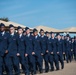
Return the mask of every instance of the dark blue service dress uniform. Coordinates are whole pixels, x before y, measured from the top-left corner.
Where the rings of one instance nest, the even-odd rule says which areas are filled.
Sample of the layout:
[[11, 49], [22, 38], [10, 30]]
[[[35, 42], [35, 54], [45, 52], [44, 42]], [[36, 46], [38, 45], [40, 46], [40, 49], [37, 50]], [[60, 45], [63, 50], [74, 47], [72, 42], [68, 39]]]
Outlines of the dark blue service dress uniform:
[[[65, 45], [66, 40], [64, 39], [65, 40], [62, 39], [64, 46], [63, 50], [64, 48], [64, 53], [65, 53], [66, 47], [66, 43]], [[63, 57], [64, 61], [66, 58], [66, 54], [64, 54], [63, 53]]]
[[[51, 38], [48, 38], [47, 43], [47, 49], [49, 52], [48, 57], [46, 58], [49, 63], [50, 63], [51, 67], [51, 71], [54, 71], [54, 64], [53, 66], [54, 59], [54, 55], [50, 53], [53, 52], [53, 48], [52, 45], [53, 47], [52, 40]], [[47, 68], [49, 68], [49, 65], [47, 63]]]
[[42, 60], [41, 51], [42, 53], [41, 49], [41, 45], [40, 44], [41, 38], [37, 35], [38, 36], [34, 36], [34, 46], [33, 44], [34, 48], [35, 56], [34, 54], [35, 59], [38, 63], [38, 67], [40, 72], [42, 71]]
[[47, 37], [45, 36], [40, 36], [41, 42], [40, 40], [41, 50], [41, 54], [42, 52], [45, 56], [46, 53], [47, 47]]
[[17, 53], [21, 54], [19, 56], [19, 60], [22, 66], [22, 70], [23, 69], [25, 74], [27, 74], [29, 71], [27, 62], [25, 56], [26, 49], [24, 48], [26, 47], [25, 42], [25, 37], [22, 33], [21, 35], [18, 35], [17, 42], [17, 44], [18, 48]]
[[72, 42], [71, 45], [71, 58], [73, 61], [74, 51], [74, 42]]
[[56, 68], [56, 70], [59, 70], [59, 61], [58, 63], [59, 59], [58, 61], [57, 50], [57, 39], [55, 38], [50, 39], [52, 40], [52, 47], [54, 59], [55, 64]]
[[14, 69], [16, 74], [19, 75], [20, 72], [19, 67], [19, 61], [17, 55], [17, 48], [18, 50], [17, 45], [17, 34], [14, 33], [12, 36], [9, 32], [8, 43], [8, 47], [7, 51], [8, 49], [8, 54], [6, 56], [6, 65], [8, 69], [9, 74], [7, 75], [13, 75], [12, 73], [13, 67]]
[[34, 37], [33, 36], [29, 34], [30, 35], [26, 35], [25, 38], [26, 51], [25, 53], [29, 55], [26, 57], [26, 62], [27, 60], [30, 70], [28, 71], [33, 71], [31, 70], [35, 71], [35, 60], [33, 54], [32, 56], [33, 48], [33, 41]]
[[3, 63], [5, 56], [5, 52], [7, 49], [8, 45], [7, 41], [8, 37], [8, 32], [7, 34], [4, 30], [4, 32], [0, 32], [0, 75], [3, 75], [2, 71], [2, 67], [4, 62]]
[[71, 63], [71, 46], [72, 44], [70, 39], [68, 40], [66, 40], [66, 58], [67, 64], [70, 60]]
[[49, 68], [49, 62], [48, 64], [49, 61], [48, 60], [49, 56], [47, 52], [46, 53], [47, 47], [47, 39], [49, 39], [45, 36], [40, 36], [41, 42], [40, 40], [41, 49], [41, 53], [43, 53], [43, 57], [45, 62], [45, 72], [48, 72]]
[[76, 62], [76, 39], [74, 42], [74, 58]]
[[62, 39], [58, 39], [57, 42], [57, 52], [58, 52], [60, 53], [56, 55], [58, 55], [58, 58], [61, 64], [61, 68], [63, 69], [64, 67], [63, 54], [64, 51], [65, 53], [64, 48], [64, 43]]

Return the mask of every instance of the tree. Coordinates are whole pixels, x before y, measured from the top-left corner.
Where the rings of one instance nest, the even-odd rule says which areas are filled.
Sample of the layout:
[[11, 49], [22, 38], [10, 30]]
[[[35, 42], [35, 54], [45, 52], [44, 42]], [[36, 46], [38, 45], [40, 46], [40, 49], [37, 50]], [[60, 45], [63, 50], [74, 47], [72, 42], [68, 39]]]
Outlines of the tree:
[[8, 17], [3, 17], [5, 18], [0, 18], [0, 20], [7, 22], [9, 21]]

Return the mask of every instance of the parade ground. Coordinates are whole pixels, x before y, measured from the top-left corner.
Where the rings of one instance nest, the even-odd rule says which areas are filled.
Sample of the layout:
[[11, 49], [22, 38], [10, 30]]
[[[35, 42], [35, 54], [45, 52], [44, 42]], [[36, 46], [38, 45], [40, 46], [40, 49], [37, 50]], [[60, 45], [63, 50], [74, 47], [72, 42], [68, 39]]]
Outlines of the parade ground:
[[[76, 62], [75, 61], [71, 61], [73, 62], [67, 64], [65, 61], [65, 68], [62, 70], [51, 72], [40, 74], [41, 75], [76, 75]], [[38, 73], [37, 75], [39, 75]]]
[[76, 75], [76, 0], [0, 0], [0, 75]]
[[[65, 68], [62, 70], [51, 72], [40, 74], [36, 74], [39, 75], [76, 75], [76, 61], [72, 61], [72, 62], [67, 64], [65, 61]], [[25, 75], [23, 74], [22, 74], [20, 75]]]

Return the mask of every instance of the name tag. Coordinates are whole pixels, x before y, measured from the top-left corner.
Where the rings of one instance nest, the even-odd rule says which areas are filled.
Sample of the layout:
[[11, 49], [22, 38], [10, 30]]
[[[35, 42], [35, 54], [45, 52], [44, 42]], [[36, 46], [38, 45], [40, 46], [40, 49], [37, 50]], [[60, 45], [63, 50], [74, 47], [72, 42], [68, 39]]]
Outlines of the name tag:
[[23, 41], [23, 39], [20, 40]]
[[30, 40], [32, 40], [31, 38]]
[[4, 37], [4, 39], [7, 39], [7, 37]]
[[51, 43], [50, 41], [49, 43]]
[[15, 40], [17, 39], [12, 39]]
[[37, 40], [38, 42], [40, 41], [38, 40]]

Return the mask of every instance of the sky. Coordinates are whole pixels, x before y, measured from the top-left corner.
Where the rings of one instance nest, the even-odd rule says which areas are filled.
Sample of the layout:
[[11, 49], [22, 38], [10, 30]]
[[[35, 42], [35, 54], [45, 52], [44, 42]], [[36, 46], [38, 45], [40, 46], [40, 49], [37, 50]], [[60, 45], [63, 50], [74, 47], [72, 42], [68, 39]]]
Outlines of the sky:
[[42, 25], [55, 28], [60, 29], [62, 29], [70, 27], [76, 27], [76, 0], [0, 0], [0, 17], [8, 17], [10, 21], [25, 25], [26, 26], [31, 27], [35, 27], [41, 25]]

